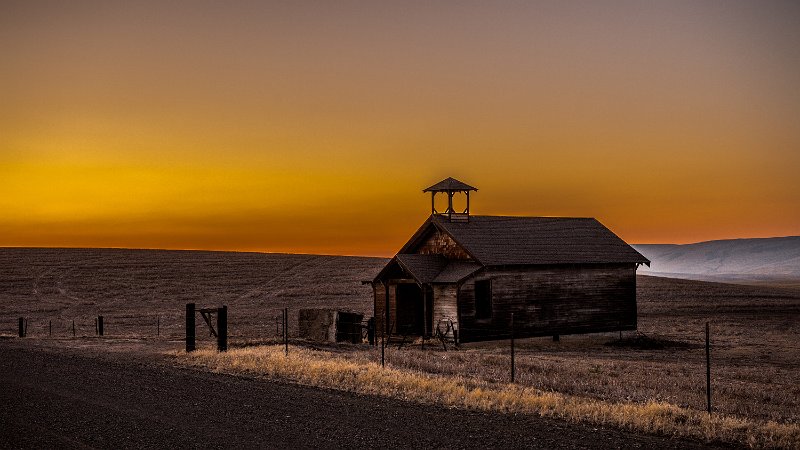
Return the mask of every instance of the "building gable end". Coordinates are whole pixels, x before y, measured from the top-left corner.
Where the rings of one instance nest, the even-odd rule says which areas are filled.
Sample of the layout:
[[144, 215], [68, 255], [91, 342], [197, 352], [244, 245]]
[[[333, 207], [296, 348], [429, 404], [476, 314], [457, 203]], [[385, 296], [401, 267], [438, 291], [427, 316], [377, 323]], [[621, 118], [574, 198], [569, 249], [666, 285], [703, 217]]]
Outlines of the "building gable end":
[[431, 255], [439, 255], [443, 256], [449, 260], [471, 260], [473, 259], [466, 250], [453, 239], [449, 234], [438, 229], [434, 228], [427, 233], [415, 248], [411, 249], [413, 253]]

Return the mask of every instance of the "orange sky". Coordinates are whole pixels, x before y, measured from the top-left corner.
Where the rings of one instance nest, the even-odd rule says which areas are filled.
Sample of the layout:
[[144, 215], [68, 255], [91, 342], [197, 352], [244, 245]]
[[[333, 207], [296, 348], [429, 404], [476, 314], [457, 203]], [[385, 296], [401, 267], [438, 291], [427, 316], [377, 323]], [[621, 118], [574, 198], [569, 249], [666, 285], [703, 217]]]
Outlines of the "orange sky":
[[692, 242], [710, 239], [800, 234], [800, 5], [792, 2], [410, 2], [83, 2], [2, 1], [0, 13], [0, 246], [81, 246], [216, 249], [378, 255], [392, 255], [429, 214], [429, 199], [420, 190], [450, 175], [480, 188], [471, 205], [476, 214], [595, 216], [628, 242]]

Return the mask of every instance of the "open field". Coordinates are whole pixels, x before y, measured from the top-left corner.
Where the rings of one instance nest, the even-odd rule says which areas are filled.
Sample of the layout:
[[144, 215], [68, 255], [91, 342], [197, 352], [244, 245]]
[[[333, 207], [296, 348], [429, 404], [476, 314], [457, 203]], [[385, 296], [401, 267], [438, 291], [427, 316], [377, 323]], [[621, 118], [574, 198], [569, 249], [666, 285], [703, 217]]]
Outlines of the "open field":
[[338, 307], [372, 315], [372, 289], [359, 283], [372, 278], [386, 260], [380, 258], [222, 252], [103, 249], [42, 249], [0, 248], [0, 333], [16, 332], [16, 317], [23, 316], [29, 319], [29, 336], [48, 334], [48, 321], [52, 319], [54, 336], [72, 336], [71, 321], [75, 320], [79, 335], [94, 335], [94, 317], [103, 315], [109, 335], [155, 336], [158, 319], [162, 335], [183, 337], [185, 303], [195, 302], [199, 308], [226, 304], [229, 308], [230, 336], [250, 337], [275, 336], [275, 325], [272, 319], [284, 307], [290, 307], [290, 331], [297, 330], [297, 309], [309, 307]]
[[[563, 337], [559, 343], [543, 338], [517, 341], [517, 386], [610, 404], [646, 405], [654, 401], [697, 413], [705, 409], [704, 324], [710, 320], [712, 333], [712, 377], [715, 411], [760, 428], [789, 425], [789, 440], [779, 445], [799, 446], [800, 408], [800, 290], [765, 286], [730, 285], [639, 276], [638, 281], [639, 333], [675, 344], [659, 349], [604, 345], [617, 339], [616, 333]], [[184, 304], [192, 301], [200, 305], [228, 304], [230, 312], [231, 347], [270, 340], [275, 333], [272, 317], [286, 305], [296, 318], [297, 309], [309, 306], [336, 306], [371, 314], [371, 290], [359, 282], [372, 276], [385, 259], [290, 255], [272, 255], [243, 253], [104, 250], [0, 249], [0, 334], [16, 333], [16, 317], [29, 318], [29, 336], [47, 338], [47, 320], [54, 320], [54, 335], [64, 339], [55, 345], [74, 345], [68, 325], [75, 318], [83, 335], [94, 335], [93, 316], [105, 315], [108, 335], [155, 338], [155, 319], [161, 317], [162, 339], [182, 337]], [[506, 389], [509, 373], [508, 342], [500, 342], [464, 345], [460, 350], [444, 352], [439, 348], [387, 348], [387, 364], [394, 369], [431, 376], [459, 378], [463, 383]], [[379, 357], [379, 351], [365, 345], [316, 346], [318, 359], [335, 358], [372, 365]], [[210, 340], [198, 344], [210, 348]], [[629, 343], [637, 343], [628, 332]]]

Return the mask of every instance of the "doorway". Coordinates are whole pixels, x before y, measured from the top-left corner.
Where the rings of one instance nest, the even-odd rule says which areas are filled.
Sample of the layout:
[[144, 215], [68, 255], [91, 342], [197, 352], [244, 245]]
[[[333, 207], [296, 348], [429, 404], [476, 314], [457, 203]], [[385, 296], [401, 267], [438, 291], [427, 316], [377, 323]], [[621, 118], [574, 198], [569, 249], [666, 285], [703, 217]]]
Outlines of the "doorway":
[[420, 336], [424, 333], [426, 322], [428, 334], [430, 334], [432, 329], [433, 307], [433, 293], [431, 288], [426, 286], [426, 295], [423, 295], [423, 290], [415, 283], [405, 283], [397, 285], [396, 293], [397, 323], [397, 332], [402, 335], [416, 335]]

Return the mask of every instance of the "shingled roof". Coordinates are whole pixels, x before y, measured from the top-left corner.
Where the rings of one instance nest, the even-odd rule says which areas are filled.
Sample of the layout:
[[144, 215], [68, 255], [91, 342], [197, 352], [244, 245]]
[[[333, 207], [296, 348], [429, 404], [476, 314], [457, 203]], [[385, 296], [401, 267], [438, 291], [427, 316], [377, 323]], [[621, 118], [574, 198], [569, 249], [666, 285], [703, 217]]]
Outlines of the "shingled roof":
[[377, 276], [376, 280], [382, 278], [385, 273], [391, 271], [392, 266], [395, 264], [404, 272], [411, 276], [418, 282], [423, 284], [452, 283], [458, 283], [473, 273], [481, 269], [483, 266], [473, 261], [451, 261], [441, 255], [421, 254], [397, 254], [384, 268]]
[[434, 226], [451, 236], [458, 244], [478, 262], [485, 266], [600, 263], [635, 263], [650, 264], [647, 259], [594, 218], [524, 217], [496, 216], [470, 216], [469, 222], [451, 222], [434, 214], [399, 253], [408, 253], [430, 226]]
[[[469, 222], [451, 222], [446, 217], [432, 215], [392, 260], [420, 283], [457, 283], [485, 266], [619, 263], [649, 264], [651, 262], [594, 218], [524, 217], [500, 216], [470, 216]], [[436, 230], [446, 233], [474, 259], [469, 261], [449, 260], [441, 255], [419, 254], [415, 251], [420, 243]], [[376, 280], [392, 267], [391, 262], [377, 275]]]
[[444, 257], [440, 255], [408, 254], [398, 254], [395, 258], [401, 267], [420, 283], [431, 283], [437, 275], [448, 265], [448, 260]]
[[438, 192], [445, 191], [477, 191], [477, 188], [471, 186], [458, 180], [451, 177], [445, 179], [423, 190], [423, 192], [429, 192], [434, 191]]
[[437, 274], [432, 283], [458, 283], [469, 276], [484, 267], [478, 263], [471, 261], [460, 261], [456, 260], [450, 262], [441, 272]]

